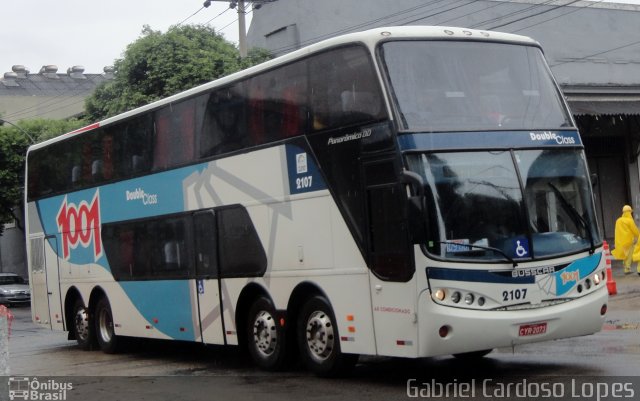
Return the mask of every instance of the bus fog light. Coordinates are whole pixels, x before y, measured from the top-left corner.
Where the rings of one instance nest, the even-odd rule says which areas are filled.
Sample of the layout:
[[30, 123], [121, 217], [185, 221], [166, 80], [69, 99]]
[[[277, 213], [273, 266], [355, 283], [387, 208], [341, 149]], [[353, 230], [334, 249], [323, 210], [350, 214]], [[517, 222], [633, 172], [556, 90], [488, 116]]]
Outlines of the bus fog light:
[[448, 336], [449, 335], [450, 327], [446, 325], [442, 326], [441, 326], [439, 330], [439, 336], [442, 338], [444, 338]]
[[451, 300], [453, 303], [457, 303], [461, 300], [461, 296], [460, 292], [456, 291], [451, 295]]
[[466, 293], [464, 300], [467, 305], [471, 305], [474, 302], [475, 298], [473, 294], [469, 293], [467, 295]]
[[434, 296], [437, 300], [442, 301], [443, 301], [446, 295], [445, 291], [442, 289], [438, 289], [434, 294]]
[[485, 298], [483, 297], [479, 297], [477, 301], [477, 302], [479, 306], [483, 306], [485, 303]]

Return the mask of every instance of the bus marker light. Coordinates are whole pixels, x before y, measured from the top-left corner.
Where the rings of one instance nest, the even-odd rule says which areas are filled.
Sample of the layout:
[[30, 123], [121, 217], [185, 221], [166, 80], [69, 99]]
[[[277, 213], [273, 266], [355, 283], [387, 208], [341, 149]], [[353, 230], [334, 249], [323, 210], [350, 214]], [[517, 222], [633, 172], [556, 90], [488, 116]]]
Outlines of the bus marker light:
[[355, 326], [348, 326], [348, 332], [351, 333], [355, 333], [356, 331], [356, 330]]
[[180, 327], [179, 331], [182, 332], [186, 332], [186, 328], [182, 327]]
[[281, 317], [283, 318], [280, 318], [279, 323], [281, 327], [285, 327], [285, 318]]
[[354, 321], [354, 315], [347, 315], [346, 318], [346, 320], [350, 322]]
[[159, 320], [157, 318], [153, 318], [153, 322], [154, 324], [158, 324]]
[[599, 285], [600, 281], [601, 281], [600, 278], [599, 274], [595, 274], [593, 277], [593, 282], [594, 280], [595, 285]]
[[443, 301], [446, 295], [445, 291], [442, 289], [438, 289], [434, 294], [434, 296], [437, 300], [442, 301]]
[[152, 329], [152, 326], [148, 325], [147, 325], [144, 327], [148, 330]]
[[605, 304], [603, 304], [600, 311], [602, 317], [603, 316], [606, 314], [607, 310], [607, 305]]

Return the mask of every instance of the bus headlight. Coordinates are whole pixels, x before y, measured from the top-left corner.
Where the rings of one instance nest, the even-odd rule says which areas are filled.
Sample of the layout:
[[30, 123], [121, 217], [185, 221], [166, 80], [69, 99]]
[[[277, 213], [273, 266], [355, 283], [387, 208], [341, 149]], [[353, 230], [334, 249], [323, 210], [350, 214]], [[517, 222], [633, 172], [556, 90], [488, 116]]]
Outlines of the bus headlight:
[[442, 301], [443, 301], [446, 295], [445, 291], [443, 289], [439, 289], [435, 291], [434, 296], [437, 300]]
[[473, 294], [471, 293], [467, 293], [465, 296], [464, 300], [467, 305], [471, 305], [474, 302], [475, 298]]
[[457, 304], [461, 300], [461, 296], [460, 292], [456, 291], [451, 295], [451, 300], [452, 302]]

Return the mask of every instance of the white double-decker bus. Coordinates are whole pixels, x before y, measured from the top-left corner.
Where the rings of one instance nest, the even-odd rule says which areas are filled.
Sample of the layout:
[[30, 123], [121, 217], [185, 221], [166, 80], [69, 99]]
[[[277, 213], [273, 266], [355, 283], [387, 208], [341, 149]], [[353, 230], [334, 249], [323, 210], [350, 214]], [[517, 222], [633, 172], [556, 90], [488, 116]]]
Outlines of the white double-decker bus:
[[27, 234], [33, 321], [56, 330], [65, 330], [82, 348], [116, 352], [126, 336], [246, 346], [257, 365], [278, 370], [293, 356], [302, 359], [308, 368], [320, 374], [335, 374], [353, 365], [360, 354], [415, 358], [449, 354], [479, 357], [498, 347], [590, 334], [600, 330], [607, 307], [605, 265], [582, 141], [537, 42], [522, 36], [445, 27], [392, 27], [351, 34], [329, 40], [29, 148], [27, 159], [26, 192]]

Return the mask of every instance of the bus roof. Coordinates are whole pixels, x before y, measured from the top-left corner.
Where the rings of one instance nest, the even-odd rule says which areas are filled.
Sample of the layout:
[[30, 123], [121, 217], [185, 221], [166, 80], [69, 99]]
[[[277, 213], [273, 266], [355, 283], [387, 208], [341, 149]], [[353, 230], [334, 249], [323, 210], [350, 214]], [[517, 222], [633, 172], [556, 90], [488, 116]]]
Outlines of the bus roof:
[[487, 41], [539, 46], [538, 42], [526, 36], [490, 31], [485, 31], [456, 27], [434, 26], [395, 26], [393, 27], [383, 27], [337, 36], [308, 46], [260, 64], [201, 85], [125, 112], [98, 122], [34, 145], [30, 146], [28, 152], [69, 138], [83, 132], [87, 132], [174, 102], [200, 93], [209, 89], [225, 85], [236, 80], [282, 65], [326, 49], [352, 43], [364, 43], [370, 48], [374, 48], [379, 42], [397, 39], [419, 39], [469, 41]]

